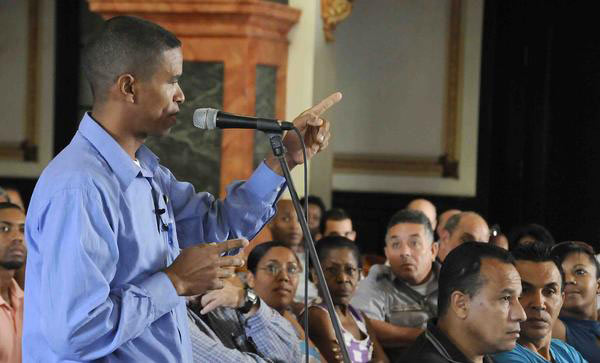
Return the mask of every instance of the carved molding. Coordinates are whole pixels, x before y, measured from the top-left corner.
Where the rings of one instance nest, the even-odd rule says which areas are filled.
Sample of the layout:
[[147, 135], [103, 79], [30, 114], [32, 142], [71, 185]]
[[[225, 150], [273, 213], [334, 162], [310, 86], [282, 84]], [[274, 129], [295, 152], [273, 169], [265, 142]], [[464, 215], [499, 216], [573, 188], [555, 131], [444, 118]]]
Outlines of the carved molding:
[[287, 5], [259, 0], [124, 0], [88, 0], [90, 10], [99, 13], [105, 18], [109, 18], [119, 15], [131, 15], [143, 17], [160, 24], [180, 37], [193, 36], [208, 36], [256, 38], [287, 42], [287, 35], [292, 26], [297, 22], [300, 16], [301, 11]]
[[352, 10], [352, 2], [355, 0], [321, 0], [321, 14], [323, 22], [323, 28], [326, 41], [331, 42], [335, 40], [333, 33], [337, 25], [340, 23], [350, 15]]
[[420, 176], [451, 178], [459, 178], [460, 148], [460, 102], [462, 95], [460, 91], [462, 87], [462, 47], [461, 18], [462, 0], [451, 0], [451, 6], [448, 42], [447, 76], [446, 81], [445, 110], [442, 129], [443, 154], [437, 157], [424, 157], [405, 155], [357, 154], [335, 153], [333, 163], [334, 172], [369, 174]]

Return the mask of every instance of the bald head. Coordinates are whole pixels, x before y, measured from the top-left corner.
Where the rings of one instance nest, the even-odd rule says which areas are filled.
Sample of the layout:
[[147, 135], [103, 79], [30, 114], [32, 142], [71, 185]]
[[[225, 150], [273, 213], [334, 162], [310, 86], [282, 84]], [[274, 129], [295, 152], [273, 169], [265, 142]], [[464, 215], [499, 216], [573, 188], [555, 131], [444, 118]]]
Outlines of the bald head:
[[461, 212], [450, 217], [441, 231], [438, 257], [443, 261], [452, 250], [463, 243], [468, 241], [489, 242], [489, 228], [487, 222], [478, 214], [474, 212]]
[[441, 232], [442, 230], [445, 226], [448, 220], [448, 219], [457, 214], [461, 213], [461, 211], [457, 209], [450, 209], [440, 214], [438, 220], [438, 224], [436, 230], [438, 236], [441, 237]]
[[425, 199], [414, 199], [407, 205], [406, 209], [415, 210], [421, 211], [429, 220], [433, 229], [436, 230], [437, 220], [437, 215], [435, 206], [429, 201]]

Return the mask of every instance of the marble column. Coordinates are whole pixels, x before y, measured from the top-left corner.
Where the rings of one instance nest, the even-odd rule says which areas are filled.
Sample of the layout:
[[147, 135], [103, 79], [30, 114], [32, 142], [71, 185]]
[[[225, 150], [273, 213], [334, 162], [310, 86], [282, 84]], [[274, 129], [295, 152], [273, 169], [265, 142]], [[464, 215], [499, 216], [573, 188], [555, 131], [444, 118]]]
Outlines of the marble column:
[[170, 168], [179, 179], [191, 181], [198, 189], [211, 191], [224, 197], [226, 185], [232, 181], [249, 178], [257, 161], [262, 159], [267, 151], [261, 140], [255, 153], [255, 132], [251, 130], [226, 130], [222, 132], [204, 132], [193, 129], [191, 114], [196, 107], [210, 107], [222, 109], [227, 112], [283, 119], [285, 114], [285, 91], [288, 43], [287, 36], [289, 30], [299, 19], [300, 11], [287, 5], [287, 0], [153, 0], [88, 0], [90, 10], [99, 13], [105, 18], [121, 15], [132, 15], [142, 17], [157, 23], [176, 34], [181, 39], [184, 58], [184, 75], [181, 86], [186, 94], [186, 108], [182, 112], [180, 121], [167, 139], [149, 140], [149, 145], [157, 152], [163, 164]]

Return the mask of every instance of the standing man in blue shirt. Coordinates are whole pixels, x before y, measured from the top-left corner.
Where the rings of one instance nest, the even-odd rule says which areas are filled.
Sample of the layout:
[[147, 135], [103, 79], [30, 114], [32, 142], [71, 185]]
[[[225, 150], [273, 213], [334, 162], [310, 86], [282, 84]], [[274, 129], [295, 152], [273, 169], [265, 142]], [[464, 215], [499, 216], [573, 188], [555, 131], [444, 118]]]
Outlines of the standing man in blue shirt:
[[[201, 294], [223, 286], [222, 279], [231, 276], [230, 267], [244, 264], [238, 256], [222, 256], [225, 252], [243, 247], [274, 214], [274, 204], [284, 184], [278, 162], [272, 155], [263, 162], [248, 181], [231, 184], [227, 198], [221, 202], [208, 193], [196, 193], [189, 183], [179, 182], [143, 143], [148, 135], [165, 135], [175, 123], [180, 104], [184, 103], [184, 95], [178, 83], [182, 70], [181, 43], [174, 35], [157, 25], [135, 17], [117, 17], [107, 21], [85, 48], [83, 58], [84, 71], [91, 84], [94, 101], [91, 113], [86, 113], [73, 140], [44, 170], [35, 188], [27, 218], [26, 237], [29, 250], [26, 278], [23, 354], [24, 362], [52, 362], [101, 360], [108, 362], [191, 362], [192, 358], [184, 296]], [[335, 93], [293, 120], [305, 138], [309, 158], [328, 145], [330, 125], [319, 116], [342, 97]], [[290, 135], [283, 140], [287, 149], [286, 158], [291, 167], [303, 162], [300, 142]]]

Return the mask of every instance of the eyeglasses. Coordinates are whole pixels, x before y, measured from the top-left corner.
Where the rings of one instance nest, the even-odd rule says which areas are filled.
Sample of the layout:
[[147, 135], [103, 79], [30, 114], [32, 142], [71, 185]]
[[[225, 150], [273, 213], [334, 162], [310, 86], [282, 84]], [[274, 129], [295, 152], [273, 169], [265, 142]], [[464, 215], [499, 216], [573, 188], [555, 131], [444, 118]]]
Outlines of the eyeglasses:
[[324, 272], [332, 276], [337, 277], [341, 275], [343, 273], [351, 277], [357, 277], [362, 269], [348, 266], [343, 268], [336, 266], [330, 266], [332, 267], [328, 267], [324, 268]]
[[[277, 276], [283, 271], [283, 267], [279, 264], [272, 263], [267, 265], [264, 267], [260, 267], [256, 269], [260, 270], [264, 270], [269, 274], [273, 276]], [[300, 267], [295, 264], [288, 264], [285, 269], [288, 275], [292, 276], [296, 276], [301, 272]]]

